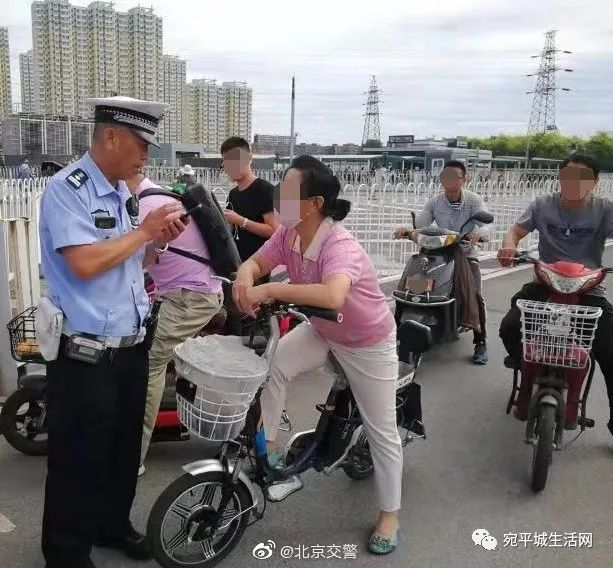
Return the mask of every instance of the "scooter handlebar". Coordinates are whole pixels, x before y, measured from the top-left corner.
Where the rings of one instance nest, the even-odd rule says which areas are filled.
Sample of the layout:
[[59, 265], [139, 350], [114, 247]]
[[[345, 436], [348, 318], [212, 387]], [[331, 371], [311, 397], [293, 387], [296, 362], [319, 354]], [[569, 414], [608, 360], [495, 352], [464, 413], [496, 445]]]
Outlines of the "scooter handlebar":
[[340, 324], [343, 320], [343, 314], [338, 312], [335, 310], [328, 309], [309, 306], [296, 306], [293, 308], [288, 309], [288, 313], [300, 319], [304, 319], [300, 315], [307, 319], [313, 317], [314, 317]]

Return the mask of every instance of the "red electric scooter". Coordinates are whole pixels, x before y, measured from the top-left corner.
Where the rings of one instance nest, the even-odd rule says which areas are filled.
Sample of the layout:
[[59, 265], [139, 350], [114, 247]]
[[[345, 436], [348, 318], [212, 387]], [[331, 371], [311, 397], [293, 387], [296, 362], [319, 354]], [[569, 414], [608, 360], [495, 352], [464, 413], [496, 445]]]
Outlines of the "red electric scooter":
[[[581, 296], [596, 288], [613, 268], [590, 269], [581, 264], [566, 262], [544, 263], [521, 252], [515, 259], [520, 263], [533, 263], [537, 280], [548, 288], [550, 295], [547, 301], [517, 300], [517, 306], [521, 312], [522, 360], [518, 363], [507, 357], [504, 365], [514, 370], [512, 392], [507, 407], [507, 415], [515, 405], [515, 418], [527, 421], [525, 442], [533, 446], [532, 476], [531, 487], [536, 494], [544, 489], [554, 450], [562, 450], [563, 430], [574, 430], [580, 427], [580, 434], [588, 427], [594, 427], [594, 421], [586, 417], [586, 404], [594, 372], [594, 359], [591, 350], [602, 308], [579, 305]], [[521, 385], [518, 380], [521, 372]]]

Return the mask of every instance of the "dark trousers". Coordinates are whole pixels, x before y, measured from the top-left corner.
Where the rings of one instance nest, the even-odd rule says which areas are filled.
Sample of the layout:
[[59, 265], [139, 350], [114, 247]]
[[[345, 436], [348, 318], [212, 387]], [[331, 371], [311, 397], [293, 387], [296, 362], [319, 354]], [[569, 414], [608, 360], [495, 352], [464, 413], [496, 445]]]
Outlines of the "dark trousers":
[[469, 258], [469, 263], [477, 291], [477, 298], [479, 314], [480, 331], [474, 331], [474, 342], [475, 344], [486, 341], [487, 334], [486, 331], [486, 307], [482, 289], [482, 278], [479, 261], [476, 259]]
[[[599, 321], [592, 349], [594, 355], [604, 376], [605, 380], [611, 414], [613, 418], [613, 307], [603, 296], [583, 295], [580, 300], [581, 305], [600, 307], [604, 311]], [[517, 299], [526, 299], [538, 301], [547, 301], [550, 296], [549, 290], [543, 285], [537, 282], [529, 282], [511, 299], [511, 309], [502, 320], [500, 328], [500, 336], [507, 351], [516, 361], [520, 360], [522, 355], [521, 340], [521, 331], [520, 312], [516, 305]]]
[[81, 568], [89, 565], [88, 560], [92, 545], [98, 538], [119, 537], [126, 535], [130, 528], [129, 516], [135, 494], [147, 387], [148, 355], [142, 344], [107, 352], [96, 366], [67, 358], [63, 353], [65, 341], [63, 339], [58, 360], [48, 364], [47, 413], [49, 451], [43, 524], [42, 547], [48, 568]]

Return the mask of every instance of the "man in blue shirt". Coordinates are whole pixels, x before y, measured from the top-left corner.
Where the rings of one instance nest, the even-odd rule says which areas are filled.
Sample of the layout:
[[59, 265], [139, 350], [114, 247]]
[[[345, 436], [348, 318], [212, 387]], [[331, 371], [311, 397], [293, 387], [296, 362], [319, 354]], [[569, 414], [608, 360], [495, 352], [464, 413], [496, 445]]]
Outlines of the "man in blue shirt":
[[[92, 545], [117, 548], [136, 560], [151, 557], [146, 538], [133, 530], [129, 516], [135, 493], [148, 374], [144, 326], [150, 307], [144, 287], [143, 262], [150, 262], [164, 245], [182, 232], [181, 205], [174, 204], [154, 210], [138, 225], [138, 208], [123, 180], [133, 176], [146, 162], [149, 144], [157, 144], [154, 133], [167, 105], [122, 97], [90, 100], [95, 106], [95, 126], [91, 149], [79, 160], [55, 175], [49, 182], [41, 200], [40, 231], [43, 272], [49, 288], [49, 298], [65, 314], [58, 358], [48, 363], [47, 409], [48, 413], [49, 452], [42, 542], [47, 568], [92, 568], [90, 553]], [[78, 347], [83, 338], [94, 342], [95, 349]]]

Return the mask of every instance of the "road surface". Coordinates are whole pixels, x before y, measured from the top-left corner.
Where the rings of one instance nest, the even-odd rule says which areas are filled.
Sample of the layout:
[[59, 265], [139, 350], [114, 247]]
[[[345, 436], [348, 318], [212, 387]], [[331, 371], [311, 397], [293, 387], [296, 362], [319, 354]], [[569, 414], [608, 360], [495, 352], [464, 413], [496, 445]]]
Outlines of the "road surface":
[[[613, 565], [613, 535], [611, 505], [613, 490], [613, 439], [606, 429], [607, 407], [602, 375], [596, 373], [587, 413], [598, 423], [564, 451], [556, 453], [547, 489], [536, 497], [529, 489], [530, 448], [523, 443], [523, 426], [505, 413], [511, 378], [502, 366], [503, 352], [496, 332], [511, 295], [531, 275], [528, 269], [485, 282], [489, 310], [490, 364], [475, 368], [470, 361], [472, 346], [469, 337], [428, 354], [419, 375], [428, 440], [414, 442], [405, 449], [401, 542], [395, 554], [375, 560], [363, 547], [376, 515], [373, 480], [354, 482], [339, 471], [328, 478], [315, 472], [304, 475], [305, 488], [280, 504], [269, 504], [264, 519], [247, 530], [240, 545], [221, 565], [229, 567], [345, 566], [392, 568], [499, 568], [608, 568]], [[4, 568], [42, 568], [43, 562], [39, 547], [46, 460], [22, 456], [0, 439], [0, 565]], [[181, 464], [207, 456], [209, 449], [202, 441], [153, 445], [145, 476], [140, 479], [132, 518], [137, 529], [143, 530], [151, 507], [161, 489], [180, 474]], [[313, 404], [322, 400], [329, 380], [319, 373], [298, 380], [291, 387], [288, 407], [296, 428], [310, 427], [316, 417]], [[94, 550], [92, 557], [99, 568], [154, 568], [154, 562], [136, 564], [111, 551]], [[473, 543], [472, 533], [483, 528], [498, 541], [495, 551]], [[270, 539], [276, 546], [270, 559], [257, 560], [251, 555], [255, 546]], [[286, 546], [301, 547], [319, 559], [281, 558], [281, 549]], [[356, 559], [342, 558], [354, 549], [343, 545], [356, 545]], [[605, 262], [613, 265], [613, 252], [608, 251]]]

